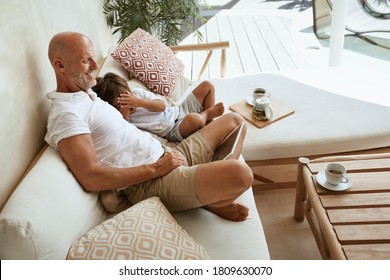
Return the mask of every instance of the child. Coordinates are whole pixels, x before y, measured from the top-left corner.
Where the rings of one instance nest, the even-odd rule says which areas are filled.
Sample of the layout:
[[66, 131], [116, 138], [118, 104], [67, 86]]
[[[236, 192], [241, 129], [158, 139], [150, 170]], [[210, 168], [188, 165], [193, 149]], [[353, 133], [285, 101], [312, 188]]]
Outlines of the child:
[[130, 90], [126, 80], [113, 73], [108, 73], [102, 78], [97, 78], [97, 84], [91, 88], [102, 99], [106, 101], [119, 110], [125, 119], [140, 128], [151, 132], [172, 142], [179, 142], [207, 124], [215, 118], [222, 115], [224, 111], [224, 106], [222, 102], [215, 104], [215, 98], [214, 87], [209, 81], [204, 81], [195, 88], [179, 106], [166, 106], [165, 102], [162, 98], [149, 91], [139, 88]]

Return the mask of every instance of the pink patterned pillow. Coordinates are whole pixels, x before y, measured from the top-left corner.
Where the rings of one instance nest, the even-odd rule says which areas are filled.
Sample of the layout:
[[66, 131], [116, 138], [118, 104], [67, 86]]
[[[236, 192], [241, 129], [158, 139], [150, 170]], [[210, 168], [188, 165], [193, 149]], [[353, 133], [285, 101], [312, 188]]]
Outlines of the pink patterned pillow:
[[174, 88], [175, 88], [176, 82], [183, 74], [184, 66], [182, 62], [177, 58], [170, 48], [151, 36], [150, 34], [139, 28], [128, 36], [111, 54], [114, 59], [123, 65], [123, 67], [129, 71], [131, 77], [135, 77], [144, 83], [152, 92], [164, 95], [170, 95]]

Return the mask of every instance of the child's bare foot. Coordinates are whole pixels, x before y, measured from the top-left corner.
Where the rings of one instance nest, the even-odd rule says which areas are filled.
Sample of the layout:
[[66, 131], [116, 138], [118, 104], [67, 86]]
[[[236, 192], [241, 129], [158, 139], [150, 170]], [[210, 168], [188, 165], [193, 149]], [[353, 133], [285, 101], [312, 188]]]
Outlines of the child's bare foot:
[[206, 118], [206, 121], [210, 121], [217, 117], [222, 115], [224, 112], [224, 104], [221, 102], [218, 103], [202, 112], [201, 114], [204, 114]]
[[249, 210], [246, 206], [236, 203], [232, 203], [228, 205], [223, 207], [219, 207], [205, 206], [206, 209], [225, 219], [233, 221], [245, 221], [249, 214]]

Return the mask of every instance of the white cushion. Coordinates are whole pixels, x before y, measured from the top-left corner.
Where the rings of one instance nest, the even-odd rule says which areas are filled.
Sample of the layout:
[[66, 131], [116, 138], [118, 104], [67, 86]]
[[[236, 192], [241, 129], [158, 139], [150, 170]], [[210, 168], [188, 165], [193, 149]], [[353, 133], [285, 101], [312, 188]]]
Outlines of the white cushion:
[[235, 201], [249, 207], [249, 216], [244, 222], [235, 222], [226, 220], [202, 208], [179, 212], [176, 212], [172, 214], [176, 220], [191, 236], [205, 247], [209, 255], [212, 259], [223, 260], [266, 260], [270, 259], [268, 248], [259, 214], [254, 199], [252, 189], [249, 189]]
[[[260, 129], [248, 123], [247, 134], [242, 153], [245, 160], [262, 160], [326, 154], [351, 151], [356, 151], [389, 146], [390, 140], [390, 128], [388, 121], [390, 114], [390, 108], [323, 90], [277, 74], [267, 73], [256, 74], [232, 78], [210, 80], [215, 85], [216, 100], [222, 100], [227, 108], [231, 105], [243, 100], [252, 93], [254, 88], [259, 87], [265, 88], [271, 95], [271, 99], [274, 99], [295, 110], [295, 113], [287, 117]], [[376, 95], [375, 91], [366, 93]], [[332, 79], [327, 81], [332, 84]]]
[[185, 231], [180, 227], [158, 197], [153, 197], [142, 201], [102, 223], [90, 231], [74, 243], [69, 252], [67, 259], [91, 259], [95, 260], [124, 259], [173, 260], [187, 260], [210, 259], [203, 246], [198, 243]]
[[71, 244], [90, 229], [100, 223], [105, 217], [105, 212], [98, 200], [97, 193], [90, 193], [84, 192], [67, 168], [58, 153], [53, 148], [48, 147], [35, 165], [15, 190], [0, 214], [0, 259], [65, 259]]

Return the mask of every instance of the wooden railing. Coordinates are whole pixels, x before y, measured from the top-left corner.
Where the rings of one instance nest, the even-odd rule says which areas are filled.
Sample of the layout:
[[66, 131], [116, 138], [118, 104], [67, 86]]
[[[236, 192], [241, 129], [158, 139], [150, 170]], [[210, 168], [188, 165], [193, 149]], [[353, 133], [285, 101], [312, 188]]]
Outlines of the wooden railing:
[[173, 52], [181, 52], [186, 51], [184, 52], [192, 51], [190, 52], [199, 51], [208, 51], [207, 57], [206, 58], [198, 75], [198, 80], [200, 80], [209, 62], [214, 50], [221, 50], [220, 67], [221, 75], [222, 79], [225, 75], [226, 65], [226, 49], [229, 48], [229, 42], [227, 41], [220, 41], [222, 42], [217, 42], [197, 44], [179, 45], [174, 46], [170, 46]]

